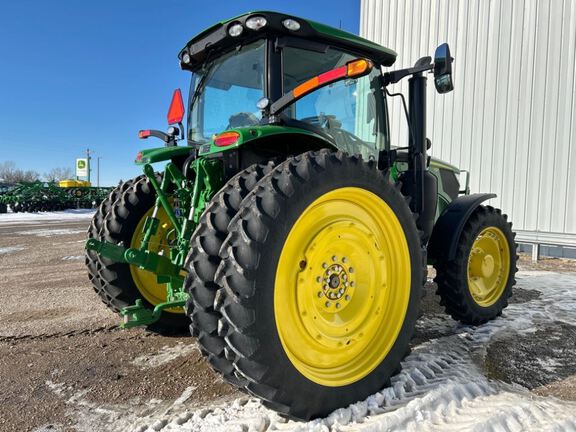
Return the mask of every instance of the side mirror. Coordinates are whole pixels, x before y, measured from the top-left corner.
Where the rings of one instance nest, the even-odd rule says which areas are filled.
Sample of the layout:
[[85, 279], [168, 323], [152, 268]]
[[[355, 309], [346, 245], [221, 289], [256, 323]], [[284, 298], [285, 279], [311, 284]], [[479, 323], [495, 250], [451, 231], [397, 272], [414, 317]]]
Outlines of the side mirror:
[[168, 124], [171, 125], [181, 123], [185, 112], [181, 90], [180, 89], [176, 89], [173, 94], [169, 109], [167, 116]]
[[453, 58], [451, 57], [449, 47], [447, 43], [443, 43], [435, 50], [434, 67], [434, 79], [436, 90], [442, 94], [452, 91], [454, 88], [452, 76], [452, 64]]

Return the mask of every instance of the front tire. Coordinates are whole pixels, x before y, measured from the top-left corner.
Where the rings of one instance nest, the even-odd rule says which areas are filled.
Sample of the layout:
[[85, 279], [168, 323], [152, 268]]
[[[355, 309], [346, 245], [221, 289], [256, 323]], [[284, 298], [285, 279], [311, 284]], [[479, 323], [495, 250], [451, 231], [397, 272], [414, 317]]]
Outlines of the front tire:
[[508, 300], [512, 293], [512, 289], [516, 282], [515, 278], [517, 257], [512, 224], [507, 221], [507, 217], [498, 209], [488, 206], [479, 206], [466, 223], [458, 241], [455, 260], [439, 259], [434, 265], [437, 275], [435, 279], [441, 299], [447, 313], [457, 320], [465, 324], [476, 325], [482, 324], [499, 316], [508, 304]]
[[399, 370], [401, 361], [407, 353], [417, 317], [421, 288], [422, 257], [418, 233], [411, 213], [403, 197], [373, 164], [339, 152], [319, 151], [289, 159], [260, 182], [229, 226], [230, 233], [221, 249], [222, 261], [216, 275], [216, 282], [223, 287], [221, 298], [215, 300], [225, 322], [226, 343], [235, 354], [234, 366], [247, 380], [246, 390], [264, 400], [265, 405], [292, 418], [305, 420], [326, 415], [338, 408], [363, 399], [389, 384], [390, 377]]

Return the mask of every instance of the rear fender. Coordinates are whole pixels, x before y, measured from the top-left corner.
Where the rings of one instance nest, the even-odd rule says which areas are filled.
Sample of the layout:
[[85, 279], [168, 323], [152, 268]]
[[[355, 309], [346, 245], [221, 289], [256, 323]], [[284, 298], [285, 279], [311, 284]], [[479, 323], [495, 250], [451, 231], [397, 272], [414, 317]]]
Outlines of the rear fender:
[[429, 262], [433, 262], [440, 257], [445, 257], [445, 259], [452, 260], [456, 258], [457, 245], [461, 234], [468, 219], [479, 205], [486, 200], [496, 197], [496, 194], [488, 193], [479, 193], [475, 194], [461, 196], [453, 200], [438, 219], [435, 225], [427, 248]]
[[297, 141], [299, 137], [313, 140], [322, 143], [321, 147], [331, 148], [335, 148], [334, 144], [321, 134], [306, 129], [295, 127], [276, 125], [256, 125], [254, 126], [231, 129], [224, 132], [235, 132], [239, 134], [238, 140], [232, 144], [225, 147], [219, 147], [215, 145], [214, 140], [208, 143], [201, 145], [199, 151], [199, 156], [205, 156], [216, 155], [233, 150], [246, 147], [258, 147], [259, 143], [269, 142], [273, 140], [279, 141], [287, 136], [291, 136], [293, 141]]
[[158, 162], [177, 159], [189, 155], [194, 149], [188, 146], [170, 146], [168, 147], [164, 147], [141, 150], [137, 155], [135, 162], [136, 165], [141, 165], [152, 164]]

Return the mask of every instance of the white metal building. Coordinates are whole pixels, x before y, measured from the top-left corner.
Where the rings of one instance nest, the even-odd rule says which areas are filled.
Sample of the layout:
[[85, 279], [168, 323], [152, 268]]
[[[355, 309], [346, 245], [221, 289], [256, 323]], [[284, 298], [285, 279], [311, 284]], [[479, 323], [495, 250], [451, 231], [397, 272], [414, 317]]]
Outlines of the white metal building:
[[[445, 95], [437, 95], [431, 79], [428, 86], [428, 135], [433, 142], [431, 154], [471, 172], [471, 192], [494, 192], [499, 195], [492, 203], [510, 214], [520, 241], [576, 248], [576, 49], [576, 0], [361, 0], [361, 35], [399, 52], [395, 68], [411, 66], [420, 56], [433, 55], [436, 46], [443, 42], [449, 42], [454, 62], [455, 91]], [[400, 145], [406, 143], [406, 127], [400, 103], [395, 97], [390, 103], [392, 140]], [[407, 79], [393, 90], [401, 90], [407, 95]], [[564, 248], [562, 254], [573, 256], [574, 251]]]

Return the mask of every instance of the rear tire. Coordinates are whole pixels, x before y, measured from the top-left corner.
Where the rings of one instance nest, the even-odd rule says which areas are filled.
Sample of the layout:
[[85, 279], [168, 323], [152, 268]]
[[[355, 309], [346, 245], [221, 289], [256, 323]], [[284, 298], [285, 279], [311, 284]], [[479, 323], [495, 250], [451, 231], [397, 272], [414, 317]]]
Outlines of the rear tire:
[[191, 333], [196, 337], [203, 353], [213, 368], [218, 372], [222, 374], [225, 380], [237, 386], [245, 385], [245, 380], [236, 376], [232, 362], [226, 358], [225, 350], [226, 344], [224, 338], [218, 334], [218, 324], [222, 317], [218, 311], [214, 309], [214, 302], [217, 291], [221, 288], [214, 282], [214, 275], [220, 263], [219, 251], [224, 240], [228, 234], [228, 226], [230, 221], [236, 214], [242, 201], [262, 178], [273, 169], [274, 165], [271, 161], [266, 165], [253, 165], [236, 175], [214, 196], [203, 213], [191, 240], [191, 249], [186, 261], [185, 267], [188, 272], [184, 285], [185, 289], [189, 296], [186, 306], [186, 312], [192, 322], [190, 326]]
[[474, 325], [482, 324], [501, 315], [503, 309], [507, 307], [509, 298], [512, 294], [512, 289], [516, 282], [517, 262], [515, 235], [512, 230], [512, 224], [507, 221], [507, 217], [498, 209], [488, 206], [480, 206], [475, 210], [466, 223], [459, 240], [455, 260], [439, 259], [434, 265], [437, 275], [434, 280], [438, 287], [437, 293], [441, 298], [441, 302], [447, 313], [457, 320], [465, 324]]
[[[120, 186], [110, 194], [107, 204], [101, 206], [94, 218], [94, 227], [89, 230], [89, 235], [96, 235], [99, 240], [130, 247], [138, 225], [146, 214], [155, 204], [156, 195], [149, 181], [142, 175], [126, 184]], [[122, 308], [135, 304], [136, 300], [142, 300], [144, 307], [151, 308], [161, 301], [153, 303], [147, 300], [138, 287], [135, 281], [129, 264], [115, 262], [103, 257], [95, 257], [87, 253], [88, 268], [95, 289], [104, 303], [115, 312], [119, 313]], [[147, 328], [152, 331], [161, 333], [170, 332], [182, 332], [189, 324], [189, 318], [183, 313], [174, 313], [165, 310], [158, 321]]]
[[224, 318], [227, 346], [234, 352], [233, 365], [247, 380], [246, 390], [263, 399], [265, 405], [291, 418], [306, 420], [327, 415], [336, 409], [363, 399], [390, 384], [390, 377], [399, 371], [401, 361], [407, 354], [417, 318], [421, 294], [422, 262], [421, 247], [413, 216], [402, 195], [372, 163], [365, 163], [358, 157], [323, 150], [288, 159], [258, 184], [229, 225], [230, 232], [221, 249], [221, 263], [216, 273], [216, 282], [223, 288], [216, 299], [217, 308]]
[[[104, 225], [104, 220], [109, 213], [112, 206], [123, 193], [127, 189], [134, 183], [142, 180], [146, 177], [143, 175], [122, 183], [112, 190], [99, 206], [92, 219], [87, 232], [87, 239], [93, 238], [99, 240], [103, 240], [104, 236], [102, 229]], [[104, 283], [99, 273], [103, 267], [101, 257], [94, 251], [90, 250], [86, 250], [85, 262], [88, 272], [89, 279], [92, 284], [95, 291], [100, 297], [104, 303], [108, 306], [112, 300], [108, 294], [102, 290]], [[67, 194], [71, 195], [71, 191], [67, 191]]]

